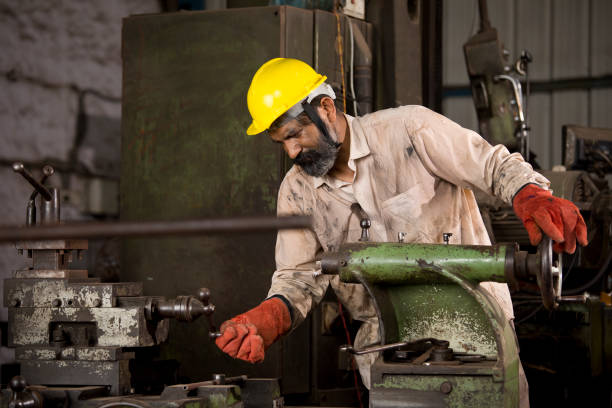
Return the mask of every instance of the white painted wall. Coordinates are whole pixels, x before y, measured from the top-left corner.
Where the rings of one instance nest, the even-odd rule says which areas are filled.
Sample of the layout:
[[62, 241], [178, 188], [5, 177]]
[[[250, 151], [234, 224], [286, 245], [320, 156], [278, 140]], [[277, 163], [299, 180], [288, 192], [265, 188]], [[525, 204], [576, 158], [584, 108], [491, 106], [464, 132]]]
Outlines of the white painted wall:
[[[159, 12], [159, 3], [155, 0], [116, 0], [94, 1], [62, 0], [46, 1], [0, 0], [0, 126], [0, 224], [16, 224], [25, 222], [25, 206], [32, 189], [27, 182], [9, 168], [10, 161], [42, 162], [48, 159], [61, 162], [66, 160], [74, 139], [79, 91], [88, 89], [110, 97], [111, 101], [89, 94], [83, 98], [89, 126], [86, 139], [80, 152], [79, 161], [92, 171], [109, 175], [118, 175], [120, 137], [121, 55], [121, 19], [132, 14]], [[12, 272], [27, 265], [27, 257], [18, 255], [12, 245], [0, 245], [0, 288], [3, 279], [11, 276]], [[63, 219], [78, 219], [83, 217], [76, 208], [64, 205], [62, 209]], [[12, 349], [0, 348], [0, 364], [13, 360]], [[7, 310], [0, 307], [0, 320], [7, 321]], [[56, 185], [61, 181], [59, 175], [53, 177]]]

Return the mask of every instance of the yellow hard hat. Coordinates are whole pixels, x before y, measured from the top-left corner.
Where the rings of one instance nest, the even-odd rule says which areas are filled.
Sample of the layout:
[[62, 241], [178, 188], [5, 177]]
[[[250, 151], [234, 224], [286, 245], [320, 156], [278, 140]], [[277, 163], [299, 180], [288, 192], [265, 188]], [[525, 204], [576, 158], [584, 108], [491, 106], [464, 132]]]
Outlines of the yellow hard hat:
[[247, 96], [248, 108], [253, 121], [247, 130], [248, 135], [258, 134], [268, 129], [271, 124], [284, 113], [306, 98], [324, 83], [327, 77], [317, 73], [307, 64], [297, 59], [285, 58], [275, 58], [263, 64], [254, 75]]

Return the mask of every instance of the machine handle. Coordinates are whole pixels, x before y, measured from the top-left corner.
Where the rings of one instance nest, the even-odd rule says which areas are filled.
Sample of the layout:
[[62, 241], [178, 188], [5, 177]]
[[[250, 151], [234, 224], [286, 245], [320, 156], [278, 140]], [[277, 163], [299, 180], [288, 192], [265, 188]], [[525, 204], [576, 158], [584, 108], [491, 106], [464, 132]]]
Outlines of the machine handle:
[[449, 342], [445, 340], [441, 340], [433, 338], [424, 338], [409, 342], [402, 342], [392, 343], [384, 345], [367, 347], [363, 349], [356, 350], [350, 345], [344, 345], [340, 347], [340, 351], [347, 352], [354, 355], [360, 355], [397, 349], [413, 346], [422, 345], [427, 343], [431, 343], [433, 347], [444, 348], [448, 348]]
[[546, 309], [551, 310], [558, 306], [557, 299], [561, 296], [562, 288], [562, 274], [561, 269], [553, 265], [552, 258], [552, 241], [549, 237], [544, 236], [538, 247], [537, 256], [539, 263], [535, 272], [538, 286], [539, 286], [543, 304]]
[[27, 383], [24, 377], [20, 376], [14, 376], [9, 383], [9, 387], [11, 390], [11, 396], [8, 404], [8, 408], [43, 408], [43, 400], [41, 394], [27, 388]]
[[[53, 197], [51, 193], [42, 183], [37, 181], [25, 168], [22, 162], [17, 162], [12, 165], [14, 171], [20, 174], [35, 188], [37, 192], [41, 194], [45, 201], [51, 201]], [[51, 172], [49, 175], [53, 174], [53, 170], [51, 166], [45, 166], [47, 170], [43, 169], [44, 174], [44, 181], [49, 176], [45, 173], [49, 172], [48, 168], [50, 168]]]
[[222, 335], [216, 329], [212, 321], [212, 314], [215, 310], [215, 305], [210, 302], [210, 290], [206, 288], [200, 288], [196, 296], [178, 296], [174, 299], [156, 298], [148, 298], [145, 307], [145, 315], [148, 320], [158, 320], [166, 318], [173, 318], [179, 321], [190, 322], [203, 315], [206, 315], [209, 325], [209, 338], [214, 339]]

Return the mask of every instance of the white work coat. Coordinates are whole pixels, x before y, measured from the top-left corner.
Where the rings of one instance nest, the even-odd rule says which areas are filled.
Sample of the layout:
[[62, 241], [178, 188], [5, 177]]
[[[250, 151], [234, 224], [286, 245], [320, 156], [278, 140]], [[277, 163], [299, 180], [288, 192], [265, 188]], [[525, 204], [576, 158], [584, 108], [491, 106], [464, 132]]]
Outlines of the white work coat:
[[[549, 183], [516, 153], [511, 155], [503, 145], [492, 146], [477, 134], [422, 106], [404, 106], [354, 118], [346, 115], [350, 138], [350, 166], [354, 167], [353, 195], [371, 221], [370, 240], [376, 242], [397, 242], [398, 231], [405, 233], [404, 242], [441, 243], [443, 233], [452, 233], [450, 244], [489, 245], [490, 241], [476, 203], [473, 190], [480, 189], [510, 204], [515, 193], [525, 184], [533, 183], [546, 187]], [[351, 200], [326, 176], [320, 178], [307, 175], [299, 166], [294, 165], [287, 173], [279, 189], [277, 209], [278, 215], [310, 215], [313, 219], [314, 230], [283, 230], [278, 232], [276, 248], [276, 268], [268, 296], [281, 295], [291, 303], [293, 327], [300, 325], [310, 310], [320, 301], [329, 284], [353, 318], [363, 322], [354, 342], [356, 349], [379, 341], [377, 317], [372, 303], [363, 286], [339, 282], [338, 276], [314, 276], [317, 256], [324, 251], [333, 251], [344, 243], [357, 241], [361, 235], [360, 218], [351, 211]], [[506, 284], [484, 283], [510, 319], [514, 316], [508, 289]], [[364, 383], [369, 387], [369, 368], [376, 355], [368, 354], [357, 359]]]

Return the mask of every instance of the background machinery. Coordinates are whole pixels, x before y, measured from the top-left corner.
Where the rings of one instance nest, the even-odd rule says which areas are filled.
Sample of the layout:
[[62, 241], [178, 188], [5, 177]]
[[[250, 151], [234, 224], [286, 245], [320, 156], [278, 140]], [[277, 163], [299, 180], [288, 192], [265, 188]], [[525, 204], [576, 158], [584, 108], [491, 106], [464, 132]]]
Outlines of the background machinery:
[[[567, 124], [557, 139], [562, 145], [563, 166], [538, 171], [551, 181], [550, 187], [554, 195], [573, 201], [580, 210], [587, 224], [589, 246], [578, 247], [575, 254], [559, 256], [556, 261], [563, 278], [562, 300], [554, 310], [544, 309], [534, 289], [522, 288], [512, 294], [516, 318], [516, 329], [521, 351], [521, 357], [530, 385], [531, 402], [535, 406], [553, 403], [573, 405], [587, 400], [598, 406], [606, 406], [612, 399], [610, 388], [612, 381], [612, 251], [610, 244], [612, 237], [612, 130], [592, 128]], [[486, 0], [479, 0], [480, 30], [464, 44], [465, 59], [481, 135], [493, 144], [505, 144], [509, 150], [520, 152], [537, 170], [540, 166], [529, 149], [529, 127], [527, 121], [527, 101], [529, 90], [528, 64], [533, 60], [530, 53], [523, 49], [517, 62], [508, 61], [508, 54], [488, 18]], [[528, 235], [512, 208], [483, 194], [479, 194], [479, 205], [492, 242], [518, 242], [523, 249], [531, 251]]]

